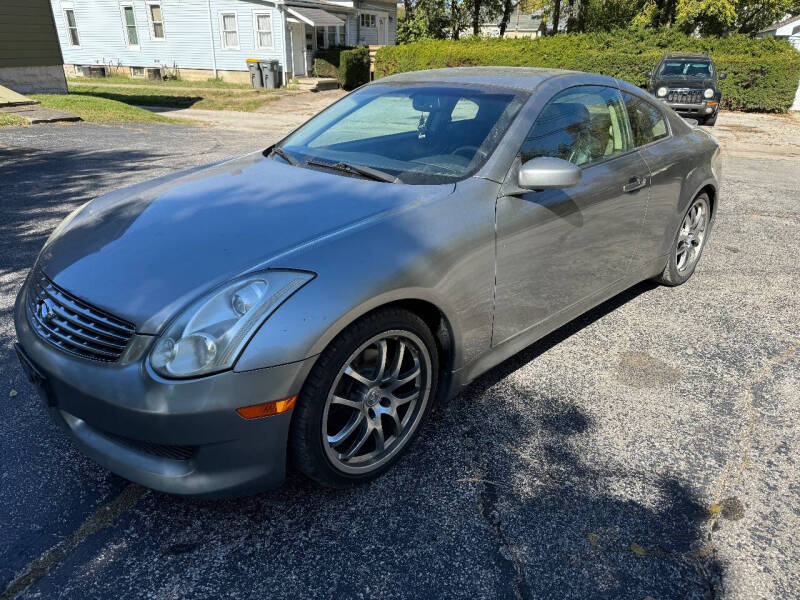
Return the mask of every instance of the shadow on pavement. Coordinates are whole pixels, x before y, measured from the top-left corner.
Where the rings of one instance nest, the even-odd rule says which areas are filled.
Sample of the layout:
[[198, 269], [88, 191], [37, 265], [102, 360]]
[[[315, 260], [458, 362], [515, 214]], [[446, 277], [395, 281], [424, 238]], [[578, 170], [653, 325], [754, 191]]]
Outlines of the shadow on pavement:
[[624, 464], [611, 452], [603, 452], [602, 431], [581, 405], [585, 398], [552, 394], [533, 384], [520, 384], [513, 372], [592, 322], [653, 287], [643, 283], [614, 298], [492, 370], [435, 413], [408, 456], [383, 477], [369, 485], [349, 490], [322, 490], [295, 473], [281, 489], [237, 500], [202, 502], [149, 492], [127, 516], [30, 591], [45, 594], [60, 590], [102, 595], [129, 590], [167, 595], [179, 589], [182, 594], [287, 597], [480, 598], [714, 598], [722, 591], [724, 571], [709, 542], [710, 523], [702, 501], [688, 484], [668, 475], [659, 464], [645, 469]]

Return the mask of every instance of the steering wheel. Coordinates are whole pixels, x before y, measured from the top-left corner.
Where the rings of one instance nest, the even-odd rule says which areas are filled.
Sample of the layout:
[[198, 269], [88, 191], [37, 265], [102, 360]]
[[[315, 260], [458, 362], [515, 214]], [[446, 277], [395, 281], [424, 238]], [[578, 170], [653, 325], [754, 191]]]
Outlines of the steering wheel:
[[[461, 154], [463, 152], [465, 153], [464, 157], [471, 160], [479, 151], [479, 147], [472, 145], [463, 145], [453, 151], [452, 154], [457, 155]], [[466, 154], [467, 151], [470, 154]]]

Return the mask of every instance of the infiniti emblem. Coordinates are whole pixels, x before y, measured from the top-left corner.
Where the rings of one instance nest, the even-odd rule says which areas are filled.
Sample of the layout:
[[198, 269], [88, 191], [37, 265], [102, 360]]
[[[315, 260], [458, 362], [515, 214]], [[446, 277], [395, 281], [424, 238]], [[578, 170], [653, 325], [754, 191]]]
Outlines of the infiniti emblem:
[[37, 308], [37, 312], [40, 319], [45, 322], [48, 323], [54, 319], [56, 315], [52, 302], [48, 299], [43, 299], [38, 303]]

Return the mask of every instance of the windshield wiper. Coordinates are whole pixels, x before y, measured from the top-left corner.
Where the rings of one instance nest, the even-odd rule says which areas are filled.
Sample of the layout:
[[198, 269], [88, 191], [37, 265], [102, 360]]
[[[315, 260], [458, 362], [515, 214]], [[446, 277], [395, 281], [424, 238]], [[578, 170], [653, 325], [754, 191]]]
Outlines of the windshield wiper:
[[359, 175], [365, 178], [377, 181], [393, 183], [397, 181], [396, 177], [385, 172], [369, 167], [354, 165], [345, 162], [331, 163], [324, 162], [313, 159], [306, 160], [307, 165], [323, 167], [342, 172], [352, 174]]
[[281, 148], [279, 147], [274, 147], [270, 153], [270, 156], [277, 155], [283, 159], [292, 166], [297, 166], [301, 163], [295, 158]]

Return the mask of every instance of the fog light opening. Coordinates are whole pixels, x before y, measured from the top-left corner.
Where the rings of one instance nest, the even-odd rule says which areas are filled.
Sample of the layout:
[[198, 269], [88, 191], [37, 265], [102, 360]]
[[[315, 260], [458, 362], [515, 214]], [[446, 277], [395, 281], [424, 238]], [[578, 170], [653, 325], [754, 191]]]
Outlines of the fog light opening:
[[296, 395], [282, 400], [266, 402], [235, 409], [239, 415], [246, 419], [256, 419], [275, 415], [292, 410], [298, 397]]

